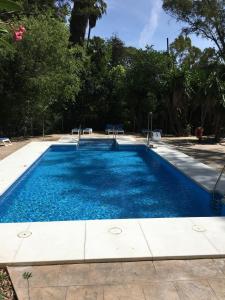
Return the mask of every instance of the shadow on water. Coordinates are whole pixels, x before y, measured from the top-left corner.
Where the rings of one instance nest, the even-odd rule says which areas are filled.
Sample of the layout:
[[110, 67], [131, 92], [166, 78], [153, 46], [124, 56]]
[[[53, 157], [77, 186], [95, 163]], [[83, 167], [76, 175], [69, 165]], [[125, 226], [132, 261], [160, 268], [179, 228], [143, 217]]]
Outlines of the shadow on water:
[[[144, 152], [130, 151], [92, 151], [86, 152], [78, 151], [52, 152], [46, 154], [38, 166], [10, 195], [0, 210], [0, 220], [9, 221], [37, 221], [101, 219], [130, 218], [157, 217], [202, 216], [212, 215], [206, 203], [207, 196], [190, 181], [176, 173], [174, 173], [162, 163]], [[2, 212], [7, 213], [6, 217]]]

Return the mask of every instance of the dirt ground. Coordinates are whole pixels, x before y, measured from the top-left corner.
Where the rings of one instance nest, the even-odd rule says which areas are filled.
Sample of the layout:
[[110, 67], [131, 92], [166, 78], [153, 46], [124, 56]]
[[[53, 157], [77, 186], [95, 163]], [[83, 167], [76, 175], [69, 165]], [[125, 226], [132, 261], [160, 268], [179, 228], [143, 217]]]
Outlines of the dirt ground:
[[167, 143], [167, 144], [172, 146], [178, 150], [188, 155], [193, 157], [217, 170], [221, 170], [222, 168], [225, 164], [225, 142], [219, 143], [209, 143], [208, 140], [204, 139], [203, 138], [203, 142], [199, 143], [197, 138], [195, 137], [164, 137], [163, 142]]
[[[30, 137], [24, 138], [25, 137], [15, 138], [11, 138], [12, 144], [13, 145], [5, 146], [2, 143], [0, 146], [0, 160], [1, 160], [11, 154], [24, 146], [29, 143], [33, 141], [43, 141], [43, 137], [40, 136], [36, 137]], [[59, 139], [62, 135], [52, 134], [54, 135], [47, 135], [44, 139], [44, 141], [55, 141]]]

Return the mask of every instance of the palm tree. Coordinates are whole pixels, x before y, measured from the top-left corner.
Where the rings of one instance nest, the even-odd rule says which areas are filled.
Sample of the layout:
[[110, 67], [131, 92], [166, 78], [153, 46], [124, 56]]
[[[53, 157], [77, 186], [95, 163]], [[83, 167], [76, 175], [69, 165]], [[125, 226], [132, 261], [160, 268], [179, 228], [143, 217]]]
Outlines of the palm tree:
[[97, 20], [101, 18], [101, 17], [106, 11], [107, 6], [104, 0], [74, 0], [74, 5], [72, 11], [70, 23], [70, 41], [74, 44], [79, 44], [83, 45], [84, 43], [86, 30], [89, 23], [89, 28], [88, 39], [89, 41], [91, 30], [91, 29], [95, 27], [96, 25]]
[[89, 25], [88, 36], [87, 47], [90, 39], [91, 30], [96, 26], [97, 20], [101, 18], [103, 14], [105, 14], [106, 13], [107, 5], [103, 0], [96, 0], [98, 1], [93, 1], [95, 2], [93, 6], [90, 11], [89, 18]]

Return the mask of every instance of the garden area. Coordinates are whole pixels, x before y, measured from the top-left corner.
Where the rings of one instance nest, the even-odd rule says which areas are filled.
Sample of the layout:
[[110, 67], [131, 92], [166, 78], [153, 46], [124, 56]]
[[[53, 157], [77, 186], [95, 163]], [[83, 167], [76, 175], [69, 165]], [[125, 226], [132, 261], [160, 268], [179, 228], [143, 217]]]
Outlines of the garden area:
[[[224, 166], [225, 154], [225, 0], [160, 0], [163, 11], [181, 25], [181, 31], [173, 41], [167, 40], [167, 48], [160, 50], [155, 49], [154, 45], [148, 44], [142, 47], [128, 45], [117, 33], [107, 37], [92, 34], [100, 21], [107, 16], [110, 0], [0, 0], [0, 137], [9, 137], [13, 142], [10, 147], [0, 147], [0, 161], [31, 142], [51, 142], [59, 140], [62, 134], [69, 134], [73, 128], [91, 128], [101, 136], [108, 124], [121, 124], [125, 132], [132, 138], [145, 143], [145, 138], [142, 134], [143, 129], [149, 128], [149, 115], [151, 114], [154, 129], [158, 128], [162, 134], [162, 141], [170, 147], [194, 158], [218, 171]], [[0, 267], [0, 300], [10, 300], [17, 299], [7, 270]], [[199, 49], [192, 41], [193, 35], [208, 41], [210, 46]], [[212, 259], [213, 268], [224, 277], [224, 268], [215, 266], [216, 262]], [[131, 273], [124, 274], [133, 280], [136, 276], [128, 264], [124, 263]], [[175, 276], [175, 280], [180, 282], [184, 278]], [[140, 263], [141, 267], [148, 274], [147, 268]], [[28, 279], [19, 274], [21, 278], [29, 283]], [[28, 292], [26, 287], [22, 293]], [[202, 271], [200, 279], [204, 278]], [[104, 283], [107, 288], [107, 279]]]
[[[30, 0], [28, 1], [8, 1], [15, 3], [11, 10], [7, 5], [0, 10], [1, 26], [0, 71], [0, 134], [10, 136], [32, 136], [44, 133], [61, 133], [70, 132], [71, 128], [88, 126], [96, 130], [104, 130], [107, 123], [122, 123], [127, 132], [139, 132], [147, 126], [148, 112], [153, 112], [154, 128], [161, 128], [163, 133], [178, 136], [194, 134], [196, 127], [203, 127], [205, 135], [214, 135], [216, 142], [224, 135], [224, 119], [225, 115], [224, 102], [225, 79], [224, 64], [225, 51], [224, 38], [224, 1], [162, 1], [164, 11], [185, 25], [179, 36], [168, 45], [168, 49], [160, 51], [154, 49], [154, 46], [148, 45], [143, 49], [127, 46], [116, 34], [106, 39], [97, 36], [92, 36], [91, 32], [101, 18], [107, 18], [107, 2], [100, 0], [66, 1], [44, 0], [40, 1]], [[212, 47], [200, 49], [192, 45], [190, 34], [194, 34], [210, 40]], [[7, 1], [1, 1], [3, 6]]]

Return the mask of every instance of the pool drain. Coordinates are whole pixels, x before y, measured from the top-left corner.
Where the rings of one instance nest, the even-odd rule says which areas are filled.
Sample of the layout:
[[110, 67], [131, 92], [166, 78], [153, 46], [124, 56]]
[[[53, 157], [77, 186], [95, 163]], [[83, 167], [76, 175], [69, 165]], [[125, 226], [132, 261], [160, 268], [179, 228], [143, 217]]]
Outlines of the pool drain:
[[200, 232], [205, 232], [206, 230], [203, 226], [199, 225], [193, 225], [192, 229], [195, 231]]
[[19, 233], [16, 235], [20, 238], [27, 238], [31, 236], [32, 234], [32, 232], [28, 231], [23, 231]]
[[118, 235], [122, 233], [122, 229], [118, 227], [113, 227], [109, 229], [109, 233], [116, 235]]

